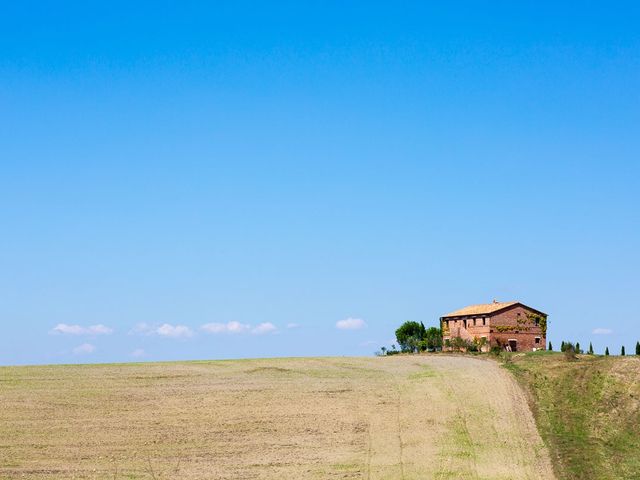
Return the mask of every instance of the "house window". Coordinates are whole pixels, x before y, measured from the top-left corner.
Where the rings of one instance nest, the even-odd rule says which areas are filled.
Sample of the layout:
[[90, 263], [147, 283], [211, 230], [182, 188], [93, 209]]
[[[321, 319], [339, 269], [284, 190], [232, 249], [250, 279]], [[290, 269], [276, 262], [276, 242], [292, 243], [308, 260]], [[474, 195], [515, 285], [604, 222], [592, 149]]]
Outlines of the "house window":
[[535, 337], [535, 344], [540, 344], [540, 342], [541, 338], [539, 337]]

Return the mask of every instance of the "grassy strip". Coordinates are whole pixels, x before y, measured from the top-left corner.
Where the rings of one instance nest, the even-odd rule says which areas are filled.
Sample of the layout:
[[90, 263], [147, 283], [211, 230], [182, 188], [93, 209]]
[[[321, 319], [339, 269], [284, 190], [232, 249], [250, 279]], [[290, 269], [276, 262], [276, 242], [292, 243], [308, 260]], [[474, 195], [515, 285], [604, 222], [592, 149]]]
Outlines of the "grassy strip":
[[621, 479], [638, 478], [640, 474], [640, 359], [631, 357], [609, 357], [580, 355], [574, 360], [567, 359], [562, 353], [537, 352], [503, 357], [505, 367], [511, 371], [528, 392], [530, 402], [541, 436], [550, 449], [556, 473], [559, 479]]

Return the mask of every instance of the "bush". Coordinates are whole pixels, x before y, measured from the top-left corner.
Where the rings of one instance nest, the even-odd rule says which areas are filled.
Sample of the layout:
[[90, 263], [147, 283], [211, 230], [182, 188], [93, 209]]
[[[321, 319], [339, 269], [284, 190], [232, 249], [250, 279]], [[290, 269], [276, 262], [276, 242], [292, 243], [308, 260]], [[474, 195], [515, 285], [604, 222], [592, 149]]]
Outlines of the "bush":
[[574, 345], [570, 342], [565, 342], [564, 344], [564, 348], [563, 352], [566, 360], [572, 360], [576, 359], [576, 353]]

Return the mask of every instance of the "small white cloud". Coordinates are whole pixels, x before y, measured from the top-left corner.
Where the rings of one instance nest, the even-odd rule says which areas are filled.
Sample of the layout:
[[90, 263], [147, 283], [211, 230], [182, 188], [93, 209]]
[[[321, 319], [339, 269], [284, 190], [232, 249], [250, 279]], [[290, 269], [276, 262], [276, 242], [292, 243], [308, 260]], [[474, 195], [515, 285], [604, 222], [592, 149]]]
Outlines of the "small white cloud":
[[201, 326], [201, 329], [208, 333], [214, 334], [227, 333], [231, 333], [235, 334], [248, 332], [251, 328], [250, 325], [241, 323], [236, 321], [232, 321], [227, 323], [208, 323]]
[[76, 347], [72, 350], [75, 355], [80, 355], [89, 354], [93, 353], [96, 349], [97, 348], [93, 345], [88, 343], [83, 344]]
[[297, 323], [288, 323], [286, 326], [287, 329], [294, 329], [299, 327], [300, 325]]
[[155, 329], [154, 333], [160, 336], [174, 338], [187, 338], [193, 336], [193, 332], [189, 327], [182, 325], [173, 325], [166, 323]]
[[113, 329], [101, 324], [94, 325], [86, 327], [79, 325], [72, 325], [61, 323], [54, 327], [50, 332], [56, 334], [81, 335], [107, 335], [113, 333]]
[[139, 348], [134, 350], [130, 353], [130, 356], [137, 358], [145, 357], [146, 355], [146, 353], [144, 349]]
[[352, 317], [336, 322], [336, 328], [343, 330], [356, 330], [361, 329], [366, 327], [366, 323], [363, 319], [357, 318], [350, 318]]
[[270, 322], [264, 322], [266, 323], [261, 323], [251, 330], [252, 335], [253, 334], [260, 335], [271, 333], [276, 331], [277, 329], [275, 325]]
[[227, 331], [230, 333], [244, 333], [248, 331], [251, 327], [247, 324], [243, 324], [239, 322], [235, 321], [231, 321], [226, 324]]
[[193, 331], [188, 327], [184, 325], [174, 325], [166, 323], [159, 326], [155, 325], [151, 325], [143, 322], [144, 323], [139, 323], [128, 333], [131, 335], [144, 335], [149, 336], [156, 335], [171, 338], [187, 338], [193, 336]]
[[608, 335], [613, 333], [613, 330], [606, 328], [595, 328], [592, 332], [592, 334], [599, 335]]
[[129, 332], [130, 335], [136, 334], [145, 335], [149, 335], [153, 334], [154, 330], [154, 328], [150, 325], [146, 323], [142, 322], [143, 323], [139, 323], [132, 329]]

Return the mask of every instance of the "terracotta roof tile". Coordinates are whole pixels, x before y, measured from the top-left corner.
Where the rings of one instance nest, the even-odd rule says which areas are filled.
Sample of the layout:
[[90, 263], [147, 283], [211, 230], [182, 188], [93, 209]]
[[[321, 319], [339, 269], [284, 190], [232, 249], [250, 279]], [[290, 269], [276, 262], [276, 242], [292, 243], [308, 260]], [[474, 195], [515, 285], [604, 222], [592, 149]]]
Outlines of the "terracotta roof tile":
[[458, 310], [457, 310], [442, 316], [445, 317], [463, 316], [472, 315], [480, 315], [489, 314], [510, 306], [520, 303], [521, 302], [514, 301], [510, 302], [495, 302], [487, 304], [481, 304], [468, 306]]

